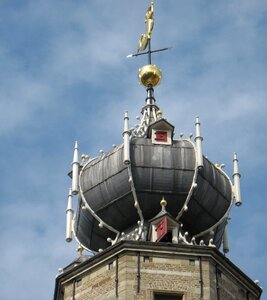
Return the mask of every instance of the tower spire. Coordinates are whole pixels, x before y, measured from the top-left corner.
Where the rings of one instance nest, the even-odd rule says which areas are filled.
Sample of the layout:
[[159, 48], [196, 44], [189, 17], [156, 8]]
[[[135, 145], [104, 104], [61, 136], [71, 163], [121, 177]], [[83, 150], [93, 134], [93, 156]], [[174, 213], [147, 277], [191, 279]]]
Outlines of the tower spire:
[[132, 135], [140, 137], [145, 135], [148, 127], [152, 123], [158, 120], [157, 112], [159, 111], [159, 107], [155, 104], [154, 91], [154, 87], [160, 84], [162, 77], [162, 72], [156, 65], [152, 64], [152, 53], [158, 52], [170, 49], [171, 48], [165, 48], [154, 50], [152, 50], [151, 45], [152, 34], [154, 26], [154, 1], [152, 0], [149, 6], [145, 15], [146, 32], [142, 34], [138, 42], [138, 46], [137, 53], [128, 55], [127, 57], [136, 57], [142, 55], [148, 55], [148, 63], [140, 68], [138, 75], [139, 83], [145, 87], [147, 91], [146, 104], [142, 110], [142, 116], [140, 124], [136, 127], [132, 133]]
[[[162, 76], [161, 71], [157, 66], [153, 65], [152, 64], [152, 53], [151, 46], [151, 42], [152, 34], [154, 26], [154, 1], [152, 0], [149, 7], [148, 8], [145, 17], [146, 28], [146, 32], [142, 34], [138, 42], [138, 45], [137, 54], [132, 56], [142, 55], [147, 54], [148, 56], [148, 64], [139, 69], [139, 74], [138, 76], [140, 84], [141, 84], [147, 88], [152, 88], [159, 84], [161, 80]], [[143, 51], [147, 49], [147, 50], [148, 51], [144, 52]]]
[[147, 88], [152, 88], [158, 85], [162, 78], [162, 74], [160, 69], [156, 65], [152, 65], [152, 53], [160, 52], [171, 49], [171, 47], [167, 47], [159, 49], [152, 50], [151, 44], [152, 34], [154, 26], [154, 1], [152, 0], [147, 10], [145, 17], [146, 28], [146, 32], [142, 34], [138, 42], [137, 53], [128, 55], [127, 58], [136, 57], [142, 55], [148, 55], [148, 64], [144, 65], [143, 67], [139, 69], [139, 74], [138, 76], [140, 84]]

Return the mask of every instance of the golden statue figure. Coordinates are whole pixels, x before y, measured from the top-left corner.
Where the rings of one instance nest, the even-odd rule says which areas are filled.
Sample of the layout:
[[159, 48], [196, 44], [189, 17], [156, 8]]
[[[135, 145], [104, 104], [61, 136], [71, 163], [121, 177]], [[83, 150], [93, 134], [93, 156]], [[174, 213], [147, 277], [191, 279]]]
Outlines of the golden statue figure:
[[137, 53], [146, 49], [148, 45], [148, 43], [151, 38], [151, 36], [154, 24], [154, 17], [153, 19], [154, 11], [154, 1], [152, 1], [146, 13], [145, 18], [145, 22], [147, 26], [147, 30], [146, 33], [142, 34], [139, 40], [138, 46]]

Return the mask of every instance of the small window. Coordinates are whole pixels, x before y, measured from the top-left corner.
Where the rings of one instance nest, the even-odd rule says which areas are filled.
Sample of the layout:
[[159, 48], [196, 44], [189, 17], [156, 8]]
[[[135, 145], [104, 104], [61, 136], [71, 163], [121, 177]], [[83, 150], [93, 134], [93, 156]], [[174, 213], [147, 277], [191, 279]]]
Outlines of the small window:
[[189, 259], [189, 265], [191, 266], [195, 266], [195, 260], [193, 259]]
[[165, 293], [154, 293], [154, 300], [182, 300], [183, 298], [184, 297], [180, 294], [176, 294], [170, 293], [169, 294]]
[[172, 231], [168, 231], [166, 235], [159, 241], [161, 242], [172, 243]]
[[167, 131], [155, 131], [155, 141], [160, 142], [167, 143]]
[[148, 256], [144, 256], [143, 259], [144, 263], [147, 263], [151, 261], [150, 257]]
[[78, 287], [82, 285], [82, 279], [77, 279], [75, 283], [76, 287]]
[[108, 265], [108, 270], [114, 269], [113, 268], [113, 262], [110, 262]]
[[222, 277], [222, 273], [220, 269], [219, 271], [217, 268], [217, 275], [220, 279]]

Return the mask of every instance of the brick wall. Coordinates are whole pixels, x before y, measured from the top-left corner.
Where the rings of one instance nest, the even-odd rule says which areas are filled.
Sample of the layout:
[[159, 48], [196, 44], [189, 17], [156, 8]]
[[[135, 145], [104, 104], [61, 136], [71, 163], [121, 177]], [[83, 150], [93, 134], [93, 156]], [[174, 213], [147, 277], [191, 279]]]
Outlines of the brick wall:
[[[96, 261], [93, 258], [87, 267], [86, 262], [79, 270], [79, 266], [74, 269], [64, 278], [64, 273], [61, 277], [60, 282], [60, 289], [64, 289], [64, 300], [72, 300], [73, 288], [75, 285], [75, 300], [111, 300], [115, 299], [124, 300], [153, 300], [153, 294], [156, 292], [171, 292], [182, 296], [184, 300], [253, 300], [258, 300], [260, 294], [252, 281], [232, 264], [229, 260], [218, 254], [217, 249], [214, 253], [219, 256], [215, 258], [211, 255], [194, 252], [190, 250], [189, 254], [184, 252], [178, 254], [174, 252], [143, 251], [139, 250], [124, 251], [107, 256], [102, 260], [100, 256]], [[200, 282], [202, 272], [202, 289]], [[138, 270], [140, 270], [140, 276], [138, 280]], [[116, 298], [116, 290], [118, 294], [118, 298]], [[117, 258], [118, 265], [116, 265], [116, 256]], [[249, 298], [246, 296], [249, 292]], [[138, 261], [140, 262], [138, 269]], [[62, 298], [54, 298], [58, 300]]]

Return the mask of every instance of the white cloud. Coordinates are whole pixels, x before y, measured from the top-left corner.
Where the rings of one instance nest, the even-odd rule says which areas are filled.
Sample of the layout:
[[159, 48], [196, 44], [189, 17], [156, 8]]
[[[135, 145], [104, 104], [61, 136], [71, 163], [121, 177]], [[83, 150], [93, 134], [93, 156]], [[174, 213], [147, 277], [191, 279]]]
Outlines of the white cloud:
[[[0, 56], [2, 66], [0, 72], [0, 133], [2, 140], [0, 148], [1, 182], [1, 237], [3, 242], [0, 247], [3, 270], [1, 277], [3, 288], [0, 292], [0, 297], [6, 300], [16, 299], [18, 290], [22, 290], [21, 299], [51, 299], [57, 269], [69, 263], [74, 257], [74, 243], [70, 246], [64, 243], [66, 197], [70, 181], [66, 176], [71, 164], [73, 142], [79, 139], [81, 151], [96, 156], [99, 149], [110, 150], [112, 144], [122, 142], [123, 113], [125, 109], [129, 109], [131, 126], [137, 123], [135, 119], [145, 101], [146, 91], [137, 84], [137, 70], [146, 60], [143, 56], [129, 61], [124, 57], [135, 50], [138, 38], [145, 29], [144, 16], [148, 4], [143, 1], [107, 1], [61, 2], [27, 1], [15, 7], [9, 3], [1, 4], [1, 16], [5, 26], [1, 29]], [[156, 3], [156, 20], [153, 39], [153, 47], [176, 46], [170, 51], [155, 55], [153, 59], [163, 69], [164, 81], [155, 91], [157, 103], [163, 111], [165, 117], [175, 125], [177, 134], [194, 132], [194, 119], [198, 114], [201, 118], [205, 152], [212, 160], [227, 163], [227, 172], [232, 175], [232, 152], [239, 152], [244, 207], [234, 211], [231, 226], [232, 245], [231, 257], [239, 266], [253, 276], [257, 273], [262, 285], [266, 286], [264, 271], [265, 254], [259, 254], [258, 249], [265, 249], [266, 237], [261, 232], [265, 225], [263, 197], [266, 192], [264, 182], [267, 145], [265, 135], [267, 122], [265, 117], [267, 92], [266, 85], [266, 44], [264, 38], [264, 16], [267, 6], [265, 1], [229, 1], [200, 2], [171, 0]]]

